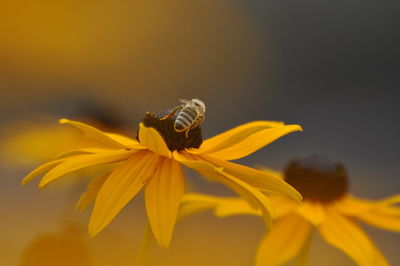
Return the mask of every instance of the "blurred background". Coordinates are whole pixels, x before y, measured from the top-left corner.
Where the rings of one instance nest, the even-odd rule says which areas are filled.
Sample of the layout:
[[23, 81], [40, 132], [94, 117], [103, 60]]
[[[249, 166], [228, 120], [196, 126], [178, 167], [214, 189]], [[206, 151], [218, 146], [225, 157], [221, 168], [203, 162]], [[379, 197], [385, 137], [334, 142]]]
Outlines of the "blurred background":
[[[202, 130], [207, 138], [249, 120], [279, 120], [304, 126], [304, 132], [287, 136], [239, 162], [249, 165], [266, 165], [279, 170], [292, 157], [318, 153], [344, 163], [351, 177], [351, 192], [359, 197], [378, 199], [400, 192], [400, 18], [398, 1], [202, 0], [202, 1], [5, 1], [0, 12], [0, 105], [1, 143], [0, 175], [0, 265], [133, 265], [145, 223], [143, 200], [139, 197], [129, 204], [106, 230], [94, 239], [86, 238], [86, 226], [90, 212], [82, 214], [73, 209], [90, 178], [90, 173], [81, 173], [55, 183], [40, 191], [33, 183], [21, 189], [19, 180], [36, 166], [81, 140], [77, 132], [58, 125], [61, 116], [87, 122], [109, 131], [135, 136], [136, 126], [146, 111], [158, 112], [178, 105], [177, 98], [201, 98], [208, 106]], [[209, 213], [194, 216], [178, 223], [170, 250], [151, 249], [150, 265], [252, 265], [256, 248], [263, 234], [262, 221], [254, 217], [233, 217], [221, 221]], [[346, 256], [316, 238], [311, 251], [311, 265], [354, 265]], [[393, 265], [400, 265], [398, 253], [400, 235], [364, 227]], [[223, 196], [231, 193], [220, 185], [208, 183], [189, 171], [188, 186], [194, 190]], [[48, 264], [35, 263], [39, 257], [48, 257]]]

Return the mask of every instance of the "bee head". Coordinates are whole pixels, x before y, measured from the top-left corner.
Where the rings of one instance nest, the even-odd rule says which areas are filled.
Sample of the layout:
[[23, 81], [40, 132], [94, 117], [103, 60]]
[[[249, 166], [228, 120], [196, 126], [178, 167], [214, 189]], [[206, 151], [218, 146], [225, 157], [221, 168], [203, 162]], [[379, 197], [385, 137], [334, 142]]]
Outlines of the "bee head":
[[193, 105], [201, 110], [202, 110], [203, 114], [205, 111], [205, 106], [204, 102], [198, 99], [195, 98], [191, 100], [191, 101]]

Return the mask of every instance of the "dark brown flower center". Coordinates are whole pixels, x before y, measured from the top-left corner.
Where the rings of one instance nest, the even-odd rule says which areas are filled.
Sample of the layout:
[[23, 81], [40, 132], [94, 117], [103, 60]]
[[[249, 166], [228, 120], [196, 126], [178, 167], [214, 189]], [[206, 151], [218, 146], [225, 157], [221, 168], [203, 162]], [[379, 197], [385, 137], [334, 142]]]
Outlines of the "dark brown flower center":
[[[186, 148], [199, 148], [202, 143], [202, 133], [200, 125], [190, 129], [187, 136], [185, 132], [176, 132], [174, 125], [176, 115], [170, 118], [159, 120], [169, 113], [169, 111], [161, 113], [157, 115], [153, 113], [147, 112], [145, 116], [142, 120], [142, 123], [147, 127], [151, 127], [157, 130], [163, 138], [170, 151], [179, 150], [183, 150]], [[140, 142], [139, 138], [137, 137], [139, 142]]]
[[332, 161], [322, 156], [317, 155], [313, 155], [307, 157], [293, 160], [289, 162], [285, 170], [285, 181], [291, 185], [301, 193], [304, 199], [328, 203], [340, 198], [346, 194], [348, 190], [348, 180], [346, 171], [343, 165]]

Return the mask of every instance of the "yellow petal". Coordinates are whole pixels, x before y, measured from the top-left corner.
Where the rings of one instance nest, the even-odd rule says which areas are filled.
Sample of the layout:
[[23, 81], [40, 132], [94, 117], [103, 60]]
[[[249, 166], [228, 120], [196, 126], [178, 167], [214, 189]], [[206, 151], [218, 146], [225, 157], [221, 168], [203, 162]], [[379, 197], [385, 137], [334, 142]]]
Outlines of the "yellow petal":
[[58, 158], [63, 158], [75, 155], [84, 154], [90, 154], [97, 153], [103, 149], [97, 148], [82, 148], [80, 149], [76, 149], [68, 150], [64, 152], [58, 154], [57, 157]]
[[135, 139], [130, 138], [125, 136], [113, 133], [103, 133], [114, 140], [119, 143], [123, 144], [123, 145], [132, 149], [145, 149], [146, 147], [141, 144]]
[[89, 228], [89, 234], [93, 236], [100, 232], [103, 228], [107, 226], [121, 210], [141, 189], [145, 184], [145, 182], [154, 175], [154, 172], [158, 166], [159, 155], [145, 151], [139, 151], [131, 156], [129, 159], [117, 167], [110, 175], [104, 183], [100, 190], [96, 199], [93, 211], [90, 219]]
[[355, 216], [361, 213], [392, 206], [393, 207], [400, 203], [400, 195], [397, 195], [379, 200], [373, 200], [363, 199], [357, 198], [351, 195], [347, 195], [338, 201], [336, 203], [334, 206], [338, 211], [346, 215]]
[[267, 173], [269, 175], [274, 176], [281, 179], [284, 179], [284, 174], [280, 171], [275, 170], [265, 166], [256, 166], [255, 168]]
[[225, 172], [221, 169], [208, 162], [201, 160], [201, 159], [187, 153], [174, 151], [173, 155], [175, 159], [190, 168], [194, 169], [202, 175], [206, 177], [221, 183], [229, 187], [241, 196], [246, 200], [253, 206], [260, 209], [263, 215], [264, 221], [266, 225], [267, 229], [271, 228], [273, 220], [275, 216], [274, 210], [269, 200], [262, 192], [241, 180]]
[[270, 266], [281, 265], [297, 255], [310, 236], [312, 227], [308, 222], [301, 217], [295, 214], [292, 214], [280, 219], [276, 222], [273, 229], [265, 235], [258, 249], [256, 259], [256, 266], [263, 266], [267, 265]]
[[171, 239], [177, 217], [178, 209], [184, 190], [184, 178], [181, 166], [175, 161], [167, 158], [163, 158], [162, 164], [154, 175], [149, 181], [146, 186], [145, 194], [146, 208], [150, 224], [155, 238], [160, 247], [168, 248]]
[[219, 197], [201, 194], [194, 193], [190, 193], [183, 196], [181, 209], [186, 214], [190, 214], [207, 210], [214, 209], [215, 215], [221, 218], [234, 215], [252, 215], [261, 216], [262, 214], [259, 209], [254, 208], [246, 201], [241, 198], [223, 197]]
[[326, 217], [325, 222], [321, 224], [318, 228], [321, 235], [328, 243], [341, 250], [354, 260], [359, 266], [383, 266], [388, 264], [380, 252], [362, 230], [362, 229], [349, 219], [340, 214], [332, 208], [326, 208]]
[[400, 204], [400, 194], [393, 196], [382, 199], [376, 202], [381, 206], [387, 206], [396, 204]]
[[293, 261], [293, 265], [296, 266], [307, 266], [309, 263], [310, 252], [312, 239], [312, 232], [311, 232], [306, 240], [305, 244], [304, 242], [302, 246], [302, 247], [296, 256]]
[[49, 171], [64, 161], [64, 159], [60, 159], [52, 161], [51, 161], [42, 165], [38, 167], [27, 175], [22, 181], [21, 184], [22, 186], [26, 184], [32, 180], [39, 175]]
[[171, 151], [168, 148], [165, 142], [162, 137], [158, 132], [158, 131], [153, 128], [144, 126], [143, 123], [140, 123], [139, 134], [139, 139], [141, 144], [145, 146], [150, 150], [160, 155], [170, 158], [172, 157]]
[[354, 216], [358, 214], [359, 213], [372, 210], [376, 208], [377, 208], [376, 202], [357, 199], [351, 195], [347, 195], [338, 200], [331, 206], [341, 213], [347, 216]]
[[373, 226], [378, 227], [382, 229], [396, 232], [400, 232], [400, 208], [393, 208], [388, 207], [380, 209], [373, 211], [367, 212], [357, 215], [357, 218], [366, 223]]
[[39, 184], [41, 188], [45, 186], [49, 183], [64, 175], [72, 172], [77, 170], [93, 166], [106, 164], [118, 162], [126, 159], [138, 150], [117, 150], [99, 149], [98, 153], [94, 154], [87, 154], [72, 156], [64, 159], [62, 163], [59, 164], [55, 167], [49, 171], [44, 176]]
[[246, 124], [217, 136], [208, 140], [205, 140], [199, 149], [189, 149], [188, 151], [194, 154], [205, 154], [223, 160], [233, 160], [241, 158], [251, 154], [281, 137], [289, 133], [302, 130], [300, 126], [296, 125], [284, 125], [277, 122], [260, 121]]
[[105, 133], [93, 127], [80, 122], [75, 121], [71, 121], [67, 119], [60, 119], [60, 124], [66, 124], [74, 127], [80, 130], [84, 133], [85, 133], [87, 137], [97, 142], [105, 145], [111, 148], [115, 148], [120, 149], [131, 148], [122, 142], [118, 142], [118, 141], [109, 136]]
[[225, 160], [234, 160], [242, 158], [249, 155], [262, 148], [268, 145], [279, 138], [292, 132], [298, 131], [302, 131], [302, 128], [298, 125], [287, 125], [282, 127], [266, 129], [255, 133], [242, 140], [231, 146], [224, 149], [219, 150], [213, 153], [207, 153], [207, 155], [217, 158]]
[[93, 202], [94, 202], [101, 188], [108, 177], [109, 177], [110, 173], [97, 177], [89, 184], [87, 191], [82, 194], [76, 206], [77, 211], [78, 210], [83, 211]]
[[[69, 157], [74, 155], [85, 154], [91, 154], [100, 153], [105, 150], [104, 148], [94, 147], [84, 147], [86, 148], [73, 149], [62, 152], [57, 155], [56, 158], [62, 158]], [[137, 144], [135, 148], [124, 149], [122, 149], [126, 151], [133, 150], [138, 150], [147, 149], [146, 147], [140, 144]]]
[[272, 193], [277, 193], [285, 195], [296, 200], [300, 202], [302, 198], [301, 194], [291, 186], [287, 183], [279, 176], [271, 175], [271, 172], [267, 172], [244, 166], [230, 162], [216, 159], [212, 158], [208, 156], [200, 156], [203, 160], [210, 162], [215, 165], [224, 169], [224, 173], [225, 172], [238, 178], [258, 189]]
[[215, 215], [219, 217], [226, 217], [234, 215], [249, 215], [262, 216], [260, 209], [255, 208], [248, 203], [248, 202], [241, 198], [227, 198], [219, 201], [217, 206], [216, 204], [215, 209]]
[[219, 167], [207, 162], [200, 159], [196, 159], [194, 156], [184, 152], [173, 151], [173, 158], [179, 162], [190, 168], [194, 169], [198, 171], [210, 172], [211, 174], [215, 172], [220, 173], [222, 173], [223, 169], [223, 168]]
[[308, 200], [304, 200], [302, 204], [297, 208], [296, 212], [300, 215], [305, 219], [312, 223], [315, 226], [317, 226], [324, 222], [325, 218], [325, 213], [323, 205], [317, 202], [310, 201]]
[[270, 201], [263, 193], [251, 186], [237, 178], [223, 172], [224, 173], [215, 175], [216, 179], [217, 180], [222, 183], [229, 187], [245, 199], [248, 203], [252, 204], [254, 208], [260, 208], [267, 230], [270, 230], [272, 227], [272, 223], [275, 218], [275, 211]]
[[184, 194], [182, 197], [181, 204], [179, 208], [178, 215], [178, 219], [181, 219], [193, 214], [212, 209], [216, 206], [216, 197], [200, 194], [194, 193], [190, 193], [188, 194]]
[[300, 205], [295, 201], [292, 199], [285, 196], [279, 195], [270, 195], [269, 197], [273, 206], [276, 212], [276, 216], [279, 218], [283, 217], [292, 213], [295, 212]]
[[263, 130], [271, 128], [280, 127], [284, 125], [284, 122], [270, 121], [254, 121], [241, 125], [229, 130], [215, 136], [204, 141], [202, 145], [198, 151], [199, 153], [203, 153], [214, 152], [223, 149], [228, 148], [236, 143], [241, 141], [250, 135]]
[[336, 209], [345, 215], [354, 217], [359, 219], [364, 222], [377, 227], [387, 230], [398, 232], [400, 232], [400, 206], [395, 205], [400, 203], [400, 195], [398, 195], [385, 199], [376, 201], [372, 201], [357, 199], [353, 197], [349, 196], [344, 200], [340, 201], [335, 205]]

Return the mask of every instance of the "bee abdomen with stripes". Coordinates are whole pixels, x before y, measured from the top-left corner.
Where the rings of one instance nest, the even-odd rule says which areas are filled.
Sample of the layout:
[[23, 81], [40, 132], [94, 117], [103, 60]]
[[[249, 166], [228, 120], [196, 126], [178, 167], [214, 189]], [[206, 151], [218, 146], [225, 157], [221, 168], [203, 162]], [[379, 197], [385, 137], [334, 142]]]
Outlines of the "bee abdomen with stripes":
[[178, 114], [177, 116], [174, 124], [175, 130], [179, 131], [183, 131], [188, 128], [192, 126], [196, 120], [198, 116], [196, 110], [190, 107], [184, 107]]

